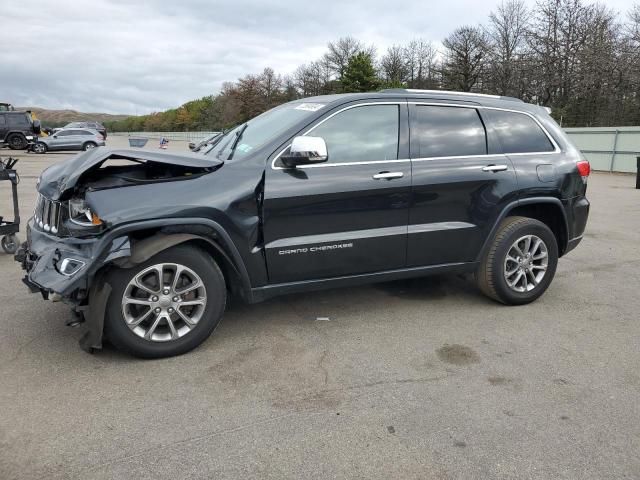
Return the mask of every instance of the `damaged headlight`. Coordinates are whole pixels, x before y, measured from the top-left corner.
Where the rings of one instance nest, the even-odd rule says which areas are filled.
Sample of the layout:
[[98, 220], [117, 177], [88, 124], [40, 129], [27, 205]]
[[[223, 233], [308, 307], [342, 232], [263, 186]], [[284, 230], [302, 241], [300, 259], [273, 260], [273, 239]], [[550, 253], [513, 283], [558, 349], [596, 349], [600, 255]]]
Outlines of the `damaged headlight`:
[[75, 224], [83, 226], [95, 226], [102, 225], [102, 220], [89, 208], [84, 199], [78, 198], [73, 198], [68, 201], [69, 213], [69, 219]]

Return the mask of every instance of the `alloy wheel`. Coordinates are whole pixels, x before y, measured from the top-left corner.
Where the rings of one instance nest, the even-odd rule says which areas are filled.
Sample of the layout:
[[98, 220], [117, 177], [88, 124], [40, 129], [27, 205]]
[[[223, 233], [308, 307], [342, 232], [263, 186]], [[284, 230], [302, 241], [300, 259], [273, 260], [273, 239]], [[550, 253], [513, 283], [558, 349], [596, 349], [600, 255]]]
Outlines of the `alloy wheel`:
[[139, 337], [152, 342], [165, 342], [175, 340], [186, 335], [196, 327], [205, 310], [207, 299], [205, 286], [199, 276], [191, 269], [183, 265], [172, 263], [161, 263], [149, 267], [136, 274], [126, 287], [122, 299], [122, 311], [126, 325]]
[[520, 293], [523, 293], [531, 291], [538, 286], [546, 274], [549, 258], [547, 246], [542, 239], [535, 235], [525, 235], [516, 240], [509, 249], [505, 258], [503, 271], [505, 280], [510, 289]]

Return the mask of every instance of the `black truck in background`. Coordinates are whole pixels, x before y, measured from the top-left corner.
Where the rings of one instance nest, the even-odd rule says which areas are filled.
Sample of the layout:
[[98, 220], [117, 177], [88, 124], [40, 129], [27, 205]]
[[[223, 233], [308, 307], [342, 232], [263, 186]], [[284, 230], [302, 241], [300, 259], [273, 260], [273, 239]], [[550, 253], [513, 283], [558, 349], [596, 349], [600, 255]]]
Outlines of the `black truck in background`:
[[36, 140], [41, 130], [41, 125], [39, 120], [33, 120], [30, 111], [17, 111], [16, 110], [0, 110], [0, 147], [7, 146], [14, 150], [21, 150], [26, 149], [28, 145]]

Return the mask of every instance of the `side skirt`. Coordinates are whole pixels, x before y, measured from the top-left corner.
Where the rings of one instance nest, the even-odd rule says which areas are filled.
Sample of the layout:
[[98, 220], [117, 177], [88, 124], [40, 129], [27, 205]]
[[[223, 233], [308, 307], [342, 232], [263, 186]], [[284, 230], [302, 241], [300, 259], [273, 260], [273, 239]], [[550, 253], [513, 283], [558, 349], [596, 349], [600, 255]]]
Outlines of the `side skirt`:
[[464, 263], [455, 263], [391, 270], [380, 272], [311, 280], [274, 284], [251, 289], [250, 303], [257, 303], [276, 296], [293, 293], [352, 286], [426, 276], [442, 273], [463, 273], [474, 272], [477, 268], [479, 262], [468, 262]]

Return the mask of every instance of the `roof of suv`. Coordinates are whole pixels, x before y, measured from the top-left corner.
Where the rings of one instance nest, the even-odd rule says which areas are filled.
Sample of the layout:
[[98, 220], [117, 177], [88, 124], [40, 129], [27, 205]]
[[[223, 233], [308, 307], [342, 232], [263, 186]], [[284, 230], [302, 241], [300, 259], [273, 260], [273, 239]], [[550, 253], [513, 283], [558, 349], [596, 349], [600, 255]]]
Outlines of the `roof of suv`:
[[526, 111], [538, 111], [544, 107], [526, 103], [520, 99], [513, 97], [495, 95], [491, 95], [469, 92], [461, 92], [438, 90], [396, 89], [385, 89], [377, 92], [336, 94], [304, 98], [296, 101], [303, 103], [310, 103], [315, 102], [328, 104], [332, 103], [337, 104], [361, 100], [384, 99], [392, 96], [396, 97], [400, 96], [409, 99], [419, 101], [432, 100], [440, 102], [445, 102], [476, 105]]

